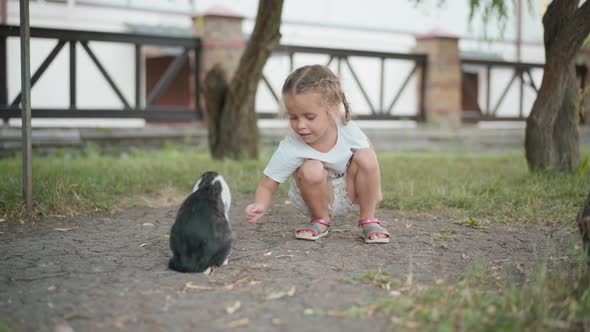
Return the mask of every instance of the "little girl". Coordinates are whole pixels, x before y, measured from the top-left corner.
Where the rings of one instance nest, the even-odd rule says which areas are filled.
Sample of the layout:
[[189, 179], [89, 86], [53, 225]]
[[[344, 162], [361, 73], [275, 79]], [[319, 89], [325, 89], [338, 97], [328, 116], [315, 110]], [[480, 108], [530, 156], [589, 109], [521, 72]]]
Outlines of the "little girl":
[[[368, 138], [358, 126], [350, 120], [350, 109], [338, 79], [328, 67], [317, 65], [300, 67], [288, 76], [282, 88], [283, 99], [293, 132], [281, 141], [264, 171], [264, 177], [256, 190], [255, 201], [244, 209], [248, 223], [254, 223], [264, 215], [271, 201], [272, 195], [279, 185], [291, 177], [289, 197], [293, 204], [311, 219], [295, 231], [296, 239], [315, 240], [327, 236], [332, 217], [345, 214], [357, 204], [360, 208], [360, 217], [357, 224], [363, 229], [365, 243], [389, 243], [390, 235], [384, 227], [385, 223], [374, 217], [376, 206], [382, 199], [379, 164]], [[345, 113], [344, 118], [340, 119], [340, 107], [343, 103]]]

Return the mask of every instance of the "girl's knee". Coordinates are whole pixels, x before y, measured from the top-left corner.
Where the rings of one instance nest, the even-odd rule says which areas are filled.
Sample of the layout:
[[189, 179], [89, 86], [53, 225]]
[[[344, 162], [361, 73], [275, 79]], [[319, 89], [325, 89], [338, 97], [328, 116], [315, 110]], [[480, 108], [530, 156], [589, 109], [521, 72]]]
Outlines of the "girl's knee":
[[323, 163], [317, 160], [307, 160], [296, 170], [296, 179], [298, 183], [313, 184], [317, 184], [322, 182], [326, 180], [326, 172]]
[[378, 162], [376, 154], [373, 149], [367, 148], [363, 148], [365, 149], [360, 149], [355, 152], [353, 158], [352, 162], [356, 164], [360, 169], [367, 170], [372, 170], [370, 171], [378, 170], [379, 168]]

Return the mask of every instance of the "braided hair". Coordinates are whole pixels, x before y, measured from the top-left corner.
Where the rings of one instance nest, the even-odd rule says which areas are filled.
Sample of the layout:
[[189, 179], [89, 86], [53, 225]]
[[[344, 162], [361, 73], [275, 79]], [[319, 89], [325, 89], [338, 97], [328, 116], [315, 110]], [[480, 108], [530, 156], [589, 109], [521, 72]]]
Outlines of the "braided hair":
[[292, 94], [297, 94], [309, 92], [315, 92], [321, 94], [324, 102], [328, 105], [332, 105], [342, 103], [346, 112], [342, 123], [347, 124], [351, 118], [351, 113], [349, 104], [343, 91], [338, 77], [326, 66], [318, 65], [307, 65], [299, 68], [290, 74], [285, 81], [282, 88], [282, 95]]

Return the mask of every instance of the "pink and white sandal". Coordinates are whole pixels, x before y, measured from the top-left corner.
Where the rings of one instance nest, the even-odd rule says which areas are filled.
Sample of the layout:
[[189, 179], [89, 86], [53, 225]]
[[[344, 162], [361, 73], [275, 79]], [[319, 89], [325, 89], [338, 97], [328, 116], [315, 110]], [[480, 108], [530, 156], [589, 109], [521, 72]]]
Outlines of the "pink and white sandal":
[[[386, 223], [376, 218], [368, 218], [359, 220], [357, 224], [363, 232], [364, 238], [365, 243], [370, 244], [376, 244], [389, 243], [391, 235], [383, 226], [387, 226]], [[368, 224], [375, 223], [377, 224], [362, 230], [362, 225]], [[387, 235], [388, 236], [383, 238], [378, 237], [371, 239], [371, 236], [378, 235], [381, 234]]]
[[[299, 228], [295, 230], [295, 238], [305, 240], [317, 240], [324, 237], [328, 235], [328, 229], [326, 229], [322, 232], [320, 227], [318, 224], [324, 225], [329, 227], [332, 222], [319, 218], [312, 218], [309, 222], [304, 224]], [[312, 236], [300, 234], [303, 232], [308, 232], [312, 233]]]

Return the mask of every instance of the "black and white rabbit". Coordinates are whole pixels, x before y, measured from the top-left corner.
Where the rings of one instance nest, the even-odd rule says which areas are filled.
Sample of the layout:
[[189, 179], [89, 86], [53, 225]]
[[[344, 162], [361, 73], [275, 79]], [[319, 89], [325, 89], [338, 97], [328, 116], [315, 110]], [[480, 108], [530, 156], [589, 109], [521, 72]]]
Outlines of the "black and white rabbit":
[[219, 266], [226, 264], [232, 243], [232, 234], [228, 215], [231, 202], [231, 196], [229, 187], [223, 177], [215, 172], [206, 172], [197, 180], [192, 192], [185, 200], [180, 207], [170, 234], [170, 245], [173, 255], [169, 262], [169, 268], [181, 272], [203, 272], [210, 267]]

